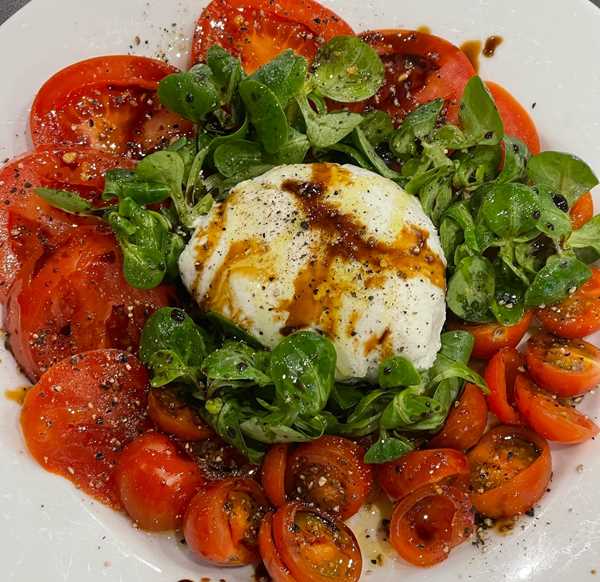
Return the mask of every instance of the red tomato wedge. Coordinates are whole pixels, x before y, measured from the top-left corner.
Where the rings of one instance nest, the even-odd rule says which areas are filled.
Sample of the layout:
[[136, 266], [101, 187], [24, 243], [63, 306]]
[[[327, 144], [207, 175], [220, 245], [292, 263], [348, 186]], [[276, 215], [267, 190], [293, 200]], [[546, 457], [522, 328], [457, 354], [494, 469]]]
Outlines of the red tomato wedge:
[[469, 452], [468, 457], [471, 464], [471, 483], [473, 491], [471, 498], [475, 509], [481, 514], [494, 518], [512, 517], [526, 512], [542, 497], [550, 480], [552, 472], [552, 464], [548, 443], [544, 438], [524, 427], [500, 425], [485, 434], [477, 446]]
[[30, 117], [30, 128], [34, 145], [52, 144], [61, 145], [86, 145], [111, 153], [137, 158], [163, 147], [172, 139], [190, 133], [193, 125], [162, 107], [155, 93], [161, 78], [177, 70], [161, 61], [133, 55], [112, 55], [93, 58], [76, 63], [58, 72], [45, 83], [39, 91], [32, 106]]
[[573, 229], [579, 229], [588, 222], [594, 215], [594, 205], [592, 196], [590, 192], [584, 194], [574, 203], [569, 212]]
[[536, 314], [545, 329], [556, 335], [567, 338], [581, 338], [600, 330], [600, 269], [592, 267], [592, 276], [588, 281], [562, 302], [556, 305], [537, 310]]
[[397, 503], [393, 512], [390, 525], [390, 542], [401, 557], [415, 566], [424, 567], [432, 566], [447, 559], [451, 549], [467, 540], [473, 532], [474, 516], [468, 493], [462, 489], [445, 485], [430, 485], [417, 490]]
[[81, 489], [99, 500], [116, 508], [121, 507], [115, 480], [115, 467], [124, 446], [144, 431], [148, 426], [146, 414], [147, 372], [134, 356], [118, 350], [96, 350], [66, 359], [52, 367], [27, 394], [21, 414], [21, 425], [27, 446], [32, 455], [43, 468], [68, 479]]
[[272, 526], [273, 513], [268, 513], [263, 519], [259, 532], [258, 538], [260, 555], [264, 565], [270, 577], [273, 582], [296, 582], [296, 578], [292, 576], [289, 570], [282, 561], [277, 551], [273, 537]]
[[137, 349], [141, 330], [147, 318], [158, 308], [173, 304], [175, 297], [174, 288], [163, 285], [150, 290], [135, 289], [127, 284], [122, 273], [122, 259], [120, 249], [112, 234], [96, 227], [83, 227], [76, 230], [70, 238], [47, 258], [28, 284], [21, 281], [12, 287], [5, 315], [5, 322], [11, 350], [26, 375], [33, 380], [55, 363], [68, 356], [89, 350], [101, 348]]
[[405, 116], [417, 107], [438, 98], [446, 100], [447, 118], [452, 123], [457, 123], [460, 100], [467, 82], [476, 72], [465, 54], [457, 47], [437, 36], [410, 30], [390, 29], [370, 31], [361, 34], [361, 38], [372, 46], [379, 54], [385, 66], [385, 82], [376, 95], [358, 106], [362, 110], [382, 109], [388, 112], [397, 126]]
[[547, 439], [565, 444], [577, 444], [591, 439], [600, 432], [600, 428], [586, 416], [570, 406], [561, 403], [556, 397], [542, 391], [524, 374], [519, 374], [515, 384], [516, 397], [519, 410], [529, 426], [540, 435]]
[[320, 45], [333, 37], [341, 35], [355, 35], [350, 26], [332, 11], [313, 0], [304, 0], [300, 3], [296, 0], [213, 0], [203, 11], [197, 22], [192, 47], [192, 63], [203, 61], [210, 46], [217, 44], [240, 58], [247, 73], [251, 73], [286, 49], [291, 49], [312, 61]]
[[518, 411], [515, 406], [514, 384], [518, 372], [524, 370], [525, 361], [522, 355], [516, 350], [512, 348], [503, 348], [490, 361], [485, 370], [484, 376], [490, 392], [486, 397], [490, 412], [496, 415], [502, 423], [518, 425], [521, 421]]
[[493, 97], [504, 125], [505, 134], [510, 137], [517, 138], [525, 144], [533, 155], [540, 153], [541, 148], [539, 135], [535, 125], [530, 115], [520, 103], [504, 88], [495, 82], [487, 81], [486, 84]]

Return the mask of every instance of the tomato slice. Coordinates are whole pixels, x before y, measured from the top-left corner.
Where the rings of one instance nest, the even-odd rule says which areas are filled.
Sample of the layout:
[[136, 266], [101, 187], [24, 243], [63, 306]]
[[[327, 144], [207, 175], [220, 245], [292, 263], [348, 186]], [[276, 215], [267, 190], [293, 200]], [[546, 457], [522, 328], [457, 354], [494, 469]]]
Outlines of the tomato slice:
[[556, 397], [542, 391], [524, 374], [519, 374], [515, 383], [516, 397], [519, 410], [529, 426], [540, 435], [547, 439], [565, 444], [576, 444], [586, 441], [600, 433], [600, 428], [586, 416], [570, 406], [560, 403]]
[[43, 265], [28, 284], [21, 282], [12, 286], [5, 317], [10, 347], [16, 359], [28, 377], [35, 380], [53, 364], [71, 355], [97, 348], [113, 348], [137, 350], [141, 330], [146, 320], [156, 309], [173, 303], [175, 299], [174, 288], [162, 286], [149, 290], [135, 289], [127, 284], [122, 273], [122, 261], [120, 249], [112, 234], [95, 227], [81, 227], [69, 239], [45, 260]]
[[378, 482], [385, 493], [394, 501], [405, 498], [417, 490], [428, 485], [452, 479], [458, 483], [462, 481], [468, 481], [469, 469], [467, 458], [462, 452], [448, 448], [414, 451], [407, 454], [395, 461], [381, 464], [376, 467], [376, 474]]
[[286, 503], [285, 476], [288, 459], [288, 452], [289, 446], [286, 444], [276, 444], [270, 447], [263, 461], [261, 472], [261, 482], [267, 496], [271, 503], [276, 507], [280, 507]]
[[589, 192], [581, 195], [571, 208], [569, 212], [573, 229], [579, 229], [588, 222], [594, 215], [594, 208], [593, 199], [591, 193]]
[[485, 397], [480, 388], [467, 382], [459, 399], [455, 402], [441, 431], [427, 445], [432, 448], [449, 448], [464, 451], [469, 449], [477, 444], [484, 432], [487, 425], [488, 409]]
[[524, 427], [500, 425], [487, 432], [477, 446], [469, 452], [468, 456], [471, 466], [472, 503], [479, 513], [494, 518], [512, 517], [526, 512], [542, 497], [550, 480], [552, 472], [552, 463], [548, 443], [544, 438]]
[[196, 441], [190, 441], [185, 443], [185, 449], [187, 454], [194, 459], [207, 477], [212, 480], [220, 480], [228, 478], [241, 477], [250, 477], [255, 478], [258, 472], [258, 468], [256, 465], [249, 463], [248, 459], [236, 448], [226, 443], [214, 434], [208, 438]]
[[138, 158], [163, 147], [172, 139], [188, 134], [192, 131], [191, 123], [163, 108], [155, 94], [160, 79], [178, 70], [161, 61], [144, 57], [129, 55], [111, 55], [84, 60], [59, 71], [42, 86], [33, 103], [30, 116], [30, 125], [33, 143], [37, 146], [45, 144], [68, 145], [86, 145], [115, 154]]
[[173, 530], [180, 526], [183, 519], [183, 515], [191, 499], [202, 485], [205, 480], [197, 465], [187, 457], [181, 454], [173, 442], [162, 433], [148, 432], [127, 445], [120, 457], [116, 469], [115, 477], [120, 499], [124, 508], [137, 526], [148, 531], [162, 531]]
[[325, 436], [313, 441], [302, 444], [289, 453], [285, 476], [286, 490], [288, 498], [313, 503], [322, 510], [339, 516], [344, 520], [355, 514], [365, 502], [372, 488], [373, 478], [371, 467], [364, 462], [364, 449], [349, 439], [335, 436]]
[[428, 485], [417, 490], [397, 503], [393, 512], [390, 525], [390, 542], [401, 557], [415, 566], [424, 567], [432, 566], [447, 559], [451, 549], [467, 540], [473, 532], [474, 517], [468, 493], [462, 489], [445, 485]]
[[358, 544], [351, 530], [342, 521], [336, 520], [314, 508], [301, 503], [293, 502], [285, 505], [277, 510], [272, 519], [272, 533], [276, 549], [281, 560], [294, 578], [306, 582], [347, 582], [359, 580], [362, 567], [362, 558]]
[[115, 481], [115, 466], [124, 446], [148, 428], [146, 413], [147, 373], [136, 357], [118, 350], [95, 350], [63, 360], [45, 373], [37, 384], [27, 392], [20, 420], [26, 444], [31, 454], [44, 469], [67, 478], [83, 491], [116, 508], [121, 507]]
[[289, 570], [282, 561], [275, 546], [272, 529], [272, 519], [273, 515], [270, 511], [263, 519], [259, 532], [258, 542], [260, 554], [264, 565], [270, 577], [273, 582], [296, 582], [296, 578], [292, 576]]
[[193, 40], [191, 59], [193, 63], [203, 61], [210, 46], [217, 44], [240, 58], [247, 73], [251, 73], [286, 49], [291, 49], [310, 60], [314, 57], [320, 45], [333, 37], [341, 35], [355, 35], [350, 26], [332, 11], [313, 0], [304, 0], [300, 2], [293, 0], [213, 0], [203, 11], [198, 19]]
[[525, 361], [522, 355], [516, 350], [512, 348], [503, 348], [490, 361], [485, 370], [484, 377], [491, 393], [486, 396], [489, 409], [503, 423], [517, 425], [522, 423], [518, 411], [515, 406], [514, 384], [518, 372], [524, 370]]
[[592, 277], [560, 304], [537, 310], [536, 314], [545, 329], [559, 336], [567, 338], [581, 338], [596, 332], [600, 330], [600, 269], [592, 267]]
[[504, 126], [505, 135], [517, 138], [525, 144], [533, 155], [540, 153], [541, 148], [539, 135], [535, 124], [526, 109], [503, 87], [496, 83], [491, 81], [487, 81], [486, 85], [493, 97]]
[[600, 383], [600, 350], [589, 342], [581, 339], [570, 339], [559, 338], [546, 333], [540, 333], [531, 337], [527, 343], [525, 353], [527, 368], [532, 378], [540, 387], [561, 397], [569, 397], [582, 394], [592, 389]]

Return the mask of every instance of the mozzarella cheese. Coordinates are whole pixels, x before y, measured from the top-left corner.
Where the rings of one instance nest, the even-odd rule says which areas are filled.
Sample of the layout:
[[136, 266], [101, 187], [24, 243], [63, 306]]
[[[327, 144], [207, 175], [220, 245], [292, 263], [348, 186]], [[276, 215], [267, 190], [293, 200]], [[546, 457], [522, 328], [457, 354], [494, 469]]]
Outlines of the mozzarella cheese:
[[332, 340], [337, 352], [337, 380], [376, 379], [379, 362], [390, 355], [404, 355], [420, 370], [430, 367], [440, 346], [440, 334], [445, 318], [445, 261], [437, 233], [416, 198], [403, 191], [396, 183], [377, 174], [351, 165], [323, 164], [278, 166], [259, 177], [241, 183], [232, 190], [225, 201], [214, 205], [209, 214], [198, 221], [194, 234], [180, 258], [180, 271], [185, 284], [202, 309], [221, 314], [256, 337], [266, 346], [272, 348], [286, 335], [300, 329], [319, 330]]

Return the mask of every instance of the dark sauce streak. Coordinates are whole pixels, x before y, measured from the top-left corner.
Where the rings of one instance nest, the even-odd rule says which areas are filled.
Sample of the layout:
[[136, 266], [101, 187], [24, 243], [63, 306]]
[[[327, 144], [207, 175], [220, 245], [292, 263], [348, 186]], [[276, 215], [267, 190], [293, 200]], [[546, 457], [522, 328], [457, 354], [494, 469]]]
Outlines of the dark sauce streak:
[[462, 51], [467, 57], [473, 66], [476, 72], [479, 72], [479, 59], [482, 49], [482, 42], [478, 40], [471, 40], [463, 43], [460, 47]]
[[483, 49], [483, 55], [488, 58], [490, 58], [494, 56], [497, 49], [504, 41], [503, 37], [496, 35], [492, 35], [486, 39]]

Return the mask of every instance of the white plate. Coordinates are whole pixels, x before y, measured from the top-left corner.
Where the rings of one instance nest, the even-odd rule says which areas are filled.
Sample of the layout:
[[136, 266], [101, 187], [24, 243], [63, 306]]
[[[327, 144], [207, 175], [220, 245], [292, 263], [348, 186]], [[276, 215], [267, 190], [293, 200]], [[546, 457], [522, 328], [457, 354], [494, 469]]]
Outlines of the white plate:
[[[538, 104], [532, 112], [540, 130], [544, 147], [577, 153], [600, 172], [600, 69], [596, 63], [600, 52], [600, 12], [586, 0], [401, 0], [338, 0], [329, 4], [356, 29], [429, 26], [432, 31], [457, 43], [498, 34], [506, 39], [493, 59], [482, 59], [481, 75], [504, 84], [526, 105]], [[196, 582], [205, 576], [229, 581], [250, 579], [250, 570], [218, 570], [194, 561], [174, 536], [147, 535], [134, 530], [125, 518], [99, 505], [73, 488], [67, 481], [44, 472], [26, 455], [18, 427], [18, 406], [2, 397], [0, 401], [0, 514], [3, 522], [0, 543], [1, 579], [7, 582], [59, 581], [174, 582], [186, 578]], [[26, 116], [36, 89], [55, 71], [82, 58], [109, 53], [134, 52], [151, 56], [164, 52], [174, 63], [185, 63], [193, 24], [204, 0], [35, 0], [0, 28], [2, 75], [0, 98], [0, 161], [28, 148]], [[431, 582], [528, 580], [550, 582], [594, 580], [593, 574], [600, 566], [600, 457], [597, 444], [591, 442], [575, 448], [553, 448], [555, 469], [551, 492], [545, 496], [534, 518], [524, 517], [510, 536], [490, 538], [483, 551], [466, 544], [454, 552], [446, 563], [428, 570], [413, 569], [386, 555], [383, 567], [373, 567], [369, 561], [379, 550], [371, 544], [363, 545], [366, 579], [376, 581], [398, 580]], [[0, 391], [24, 384], [9, 354], [1, 352]], [[586, 410], [595, 417], [600, 403], [598, 395], [587, 398]], [[365, 518], [359, 518], [356, 530], [365, 529]], [[134, 36], [143, 42], [135, 47]]]

